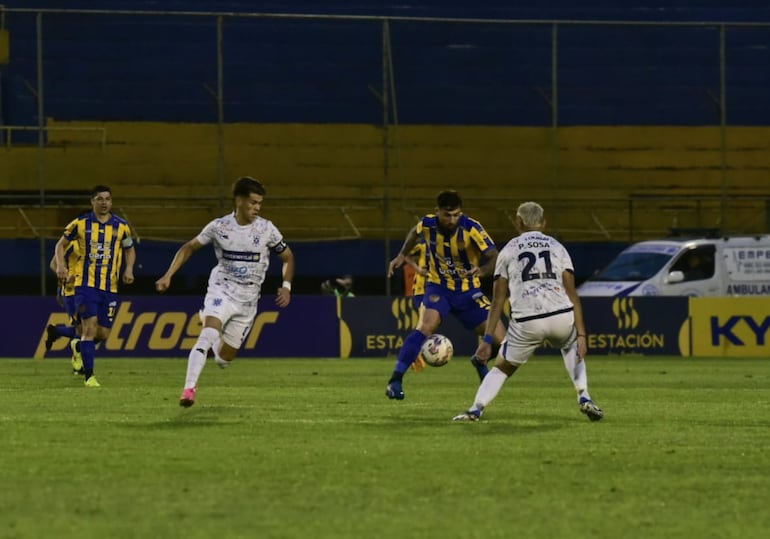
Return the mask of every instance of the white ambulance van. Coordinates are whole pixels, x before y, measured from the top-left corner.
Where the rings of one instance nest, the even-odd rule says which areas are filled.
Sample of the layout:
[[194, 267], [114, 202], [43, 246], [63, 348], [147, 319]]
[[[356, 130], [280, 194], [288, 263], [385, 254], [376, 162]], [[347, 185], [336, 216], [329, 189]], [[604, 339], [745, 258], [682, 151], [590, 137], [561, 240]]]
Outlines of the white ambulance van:
[[770, 235], [759, 236], [685, 239], [680, 238], [640, 242], [625, 249], [604, 269], [578, 287], [578, 294], [583, 297], [594, 296], [745, 296], [770, 295]]

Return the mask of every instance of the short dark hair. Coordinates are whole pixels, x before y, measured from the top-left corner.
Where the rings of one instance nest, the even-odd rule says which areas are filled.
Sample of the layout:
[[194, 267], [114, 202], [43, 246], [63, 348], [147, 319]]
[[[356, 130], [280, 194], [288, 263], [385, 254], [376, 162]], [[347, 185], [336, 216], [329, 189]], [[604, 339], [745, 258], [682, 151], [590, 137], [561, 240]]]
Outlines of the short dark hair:
[[263, 184], [258, 180], [248, 176], [246, 177], [241, 177], [234, 183], [232, 192], [234, 197], [239, 196], [249, 197], [253, 193], [263, 196], [266, 194], [266, 190]]
[[109, 186], [103, 185], [95, 185], [90, 191], [90, 198], [93, 198], [102, 192], [107, 192], [111, 194], [111, 189]]
[[453, 190], [446, 190], [439, 193], [436, 199], [436, 204], [438, 208], [443, 209], [447, 209], [452, 210], [462, 208], [462, 200], [457, 191]]

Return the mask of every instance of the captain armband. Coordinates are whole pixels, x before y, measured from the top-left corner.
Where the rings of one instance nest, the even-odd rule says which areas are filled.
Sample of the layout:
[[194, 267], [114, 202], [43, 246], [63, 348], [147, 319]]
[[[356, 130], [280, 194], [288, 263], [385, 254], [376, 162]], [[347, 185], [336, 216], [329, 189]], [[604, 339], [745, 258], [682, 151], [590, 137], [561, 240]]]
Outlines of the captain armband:
[[283, 240], [281, 240], [281, 241], [271, 248], [271, 249], [274, 253], [279, 254], [287, 249], [288, 247], [287, 243]]

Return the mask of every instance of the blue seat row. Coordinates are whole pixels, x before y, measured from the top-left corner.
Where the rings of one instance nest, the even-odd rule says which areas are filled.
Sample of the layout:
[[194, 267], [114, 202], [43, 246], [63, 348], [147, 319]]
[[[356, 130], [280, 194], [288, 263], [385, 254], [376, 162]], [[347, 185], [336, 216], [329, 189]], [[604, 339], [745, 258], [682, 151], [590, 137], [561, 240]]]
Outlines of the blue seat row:
[[[61, 119], [212, 121], [217, 74], [216, 24], [213, 18], [184, 17], [45, 14], [43, 23], [46, 114]], [[381, 21], [307, 20], [227, 17], [223, 41], [225, 118], [230, 121], [379, 123], [382, 117], [377, 95], [383, 88]], [[402, 123], [549, 125], [552, 76], [551, 26], [547, 24], [503, 25], [395, 21], [390, 24], [395, 97]], [[563, 124], [713, 124], [720, 86], [719, 26], [564, 25], [558, 31], [559, 120]], [[727, 92], [731, 122], [768, 125], [766, 88], [770, 80], [770, 28], [730, 27], [727, 32]], [[32, 124], [28, 99], [37, 77], [35, 20], [32, 14], [10, 13], [5, 20], [11, 32], [11, 62], [2, 72], [3, 117]], [[468, 2], [431, 0], [408, 10], [394, 3], [365, 1], [356, 5], [363, 13], [450, 15]], [[595, 19], [616, 18], [615, 2], [594, 0], [578, 8], [562, 0], [531, 10], [533, 19], [549, 13], [595, 13]], [[180, 1], [163, 4], [168, 9], [247, 11], [249, 2]], [[730, 10], [713, 0], [697, 0], [695, 9], [725, 14]], [[648, 10], [659, 4], [642, 0], [628, 4], [628, 13]], [[522, 10], [502, 7], [491, 10], [505, 18]], [[128, 7], [126, 2], [105, 0], [102, 7]], [[133, 9], [150, 8], [154, 3], [130, 2]], [[307, 12], [318, 12], [317, 6], [299, 1]], [[55, 2], [42, 2], [36, 7], [57, 7]], [[766, 9], [757, 1], [754, 14]], [[735, 17], [747, 10], [732, 10]]]

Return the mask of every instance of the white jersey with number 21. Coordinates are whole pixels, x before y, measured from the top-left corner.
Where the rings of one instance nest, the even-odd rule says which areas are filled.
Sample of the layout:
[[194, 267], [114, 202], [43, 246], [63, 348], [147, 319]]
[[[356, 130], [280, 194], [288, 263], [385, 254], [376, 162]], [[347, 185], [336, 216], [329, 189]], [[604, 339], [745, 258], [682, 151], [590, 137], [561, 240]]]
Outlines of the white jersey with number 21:
[[544, 315], [572, 307], [572, 303], [565, 291], [562, 279], [562, 272], [566, 270], [574, 270], [571, 258], [565, 247], [554, 238], [537, 231], [530, 231], [510, 240], [498, 255], [494, 274], [507, 279], [510, 296], [511, 316], [515, 319]]

